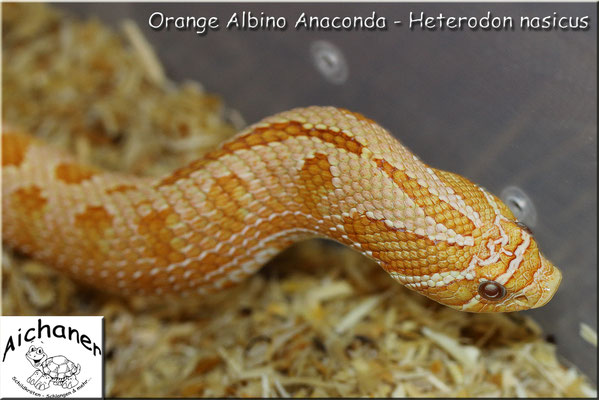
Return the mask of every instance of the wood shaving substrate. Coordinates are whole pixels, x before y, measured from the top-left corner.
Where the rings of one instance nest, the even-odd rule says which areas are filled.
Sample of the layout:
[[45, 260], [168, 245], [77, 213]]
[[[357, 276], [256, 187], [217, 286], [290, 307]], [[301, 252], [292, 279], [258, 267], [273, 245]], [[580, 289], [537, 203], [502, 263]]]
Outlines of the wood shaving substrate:
[[[4, 248], [2, 258], [2, 310], [4, 315], [104, 315], [106, 323], [106, 395], [111, 397], [198, 396], [399, 396], [525, 396], [596, 396], [596, 390], [576, 368], [557, 358], [555, 345], [546, 341], [540, 328], [525, 314], [477, 315], [452, 311], [400, 286], [376, 265], [353, 251], [324, 241], [310, 241], [291, 248], [242, 285], [207, 299], [179, 301], [171, 299], [121, 298], [82, 286], [45, 265]], [[205, 93], [199, 82], [174, 83], [165, 78], [161, 65], [135, 24], [127, 20], [117, 33], [96, 20], [81, 21], [43, 4], [3, 4], [3, 118], [75, 153], [84, 162], [138, 174], [161, 175], [194, 159], [245, 125], [238, 114], [226, 109], [217, 96]]]

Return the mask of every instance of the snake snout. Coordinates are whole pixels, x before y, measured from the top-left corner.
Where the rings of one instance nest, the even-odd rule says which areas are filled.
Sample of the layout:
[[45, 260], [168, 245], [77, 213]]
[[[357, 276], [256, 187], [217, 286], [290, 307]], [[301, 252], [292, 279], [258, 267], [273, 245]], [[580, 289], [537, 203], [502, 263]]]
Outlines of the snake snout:
[[538, 300], [532, 308], [537, 308], [542, 306], [548, 303], [552, 298], [556, 292], [561, 282], [562, 278], [561, 271], [547, 260], [543, 258], [542, 261], [544, 264], [543, 268], [547, 268], [548, 272], [544, 277], [541, 286], [541, 295]]

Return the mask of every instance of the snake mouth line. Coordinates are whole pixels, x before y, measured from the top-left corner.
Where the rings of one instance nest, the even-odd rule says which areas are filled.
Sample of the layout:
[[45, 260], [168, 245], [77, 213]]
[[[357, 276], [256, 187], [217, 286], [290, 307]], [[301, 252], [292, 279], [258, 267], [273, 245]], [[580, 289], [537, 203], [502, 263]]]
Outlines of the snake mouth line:
[[525, 309], [529, 307], [530, 301], [528, 297], [524, 294], [520, 294], [512, 298], [511, 301], [512, 301], [518, 305], [520, 309]]

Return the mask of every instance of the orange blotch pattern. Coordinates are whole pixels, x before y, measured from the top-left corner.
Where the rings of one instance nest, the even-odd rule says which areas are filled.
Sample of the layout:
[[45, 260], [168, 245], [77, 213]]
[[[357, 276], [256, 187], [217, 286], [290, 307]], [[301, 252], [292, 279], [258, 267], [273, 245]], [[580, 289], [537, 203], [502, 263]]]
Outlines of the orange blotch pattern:
[[[36, 230], [44, 226], [42, 217], [48, 202], [46, 198], [44, 197], [40, 188], [36, 186], [21, 188], [17, 190], [10, 195], [11, 211], [12, 214], [20, 217], [16, 219], [10, 218], [12, 237], [10, 237], [10, 241], [19, 245], [25, 253], [33, 253], [39, 248], [38, 243], [38, 235], [35, 234]], [[8, 221], [4, 221], [3, 226], [3, 232], [8, 226]]]
[[95, 239], [102, 238], [106, 230], [112, 227], [113, 216], [102, 206], [88, 206], [84, 212], [75, 215], [75, 226], [85, 231], [88, 236]]
[[[266, 127], [257, 127], [249, 133], [242, 136], [232, 142], [227, 143], [223, 146], [222, 151], [231, 152], [241, 149], [248, 149], [254, 146], [263, 145], [274, 142], [281, 142], [291, 137], [314, 137], [318, 138], [324, 142], [333, 144], [336, 147], [360, 155], [364, 146], [355, 139], [342, 131], [336, 132], [328, 128], [321, 129], [314, 126], [306, 127], [306, 125], [293, 121], [282, 123], [273, 123]], [[218, 157], [222, 155], [219, 151]]]
[[312, 214], [321, 216], [324, 210], [319, 210], [319, 205], [323, 202], [323, 197], [335, 189], [332, 182], [333, 176], [330, 171], [331, 164], [329, 163], [327, 155], [320, 153], [315, 153], [314, 157], [305, 159], [304, 164], [299, 174], [300, 178], [298, 185], [302, 187], [302, 191], [305, 195], [303, 203]]
[[23, 161], [32, 140], [30, 137], [16, 133], [2, 133], [2, 166], [20, 166]]
[[206, 155], [205, 158], [192, 163], [187, 166], [176, 171], [160, 181], [157, 187], [171, 185], [181, 179], [189, 178], [192, 173], [204, 167], [206, 163], [212, 160], [216, 160], [223, 156], [234, 152], [238, 150], [249, 149], [255, 146], [264, 145], [275, 142], [281, 142], [291, 137], [314, 137], [318, 138], [324, 142], [333, 144], [336, 147], [360, 155], [364, 147], [360, 142], [342, 131], [336, 132], [330, 129], [319, 129], [315, 127], [307, 128], [301, 123], [293, 121], [282, 123], [273, 123], [266, 127], [256, 127], [250, 132], [239, 137], [234, 141], [225, 143], [222, 148], [214, 150]]
[[159, 267], [164, 267], [172, 263], [184, 261], [185, 257], [180, 250], [182, 246], [180, 242], [176, 240], [176, 236], [172, 227], [180, 222], [179, 215], [170, 207], [160, 211], [153, 210], [148, 214], [142, 217], [138, 221], [138, 233], [146, 238], [143, 256], [150, 258], [155, 258], [154, 266]]
[[383, 159], [373, 159], [378, 167], [397, 184], [400, 189], [405, 193], [420, 207], [424, 210], [425, 214], [431, 217], [438, 223], [445, 225], [448, 229], [452, 229], [457, 233], [463, 235], [469, 235], [475, 228], [474, 224], [464, 215], [447, 203], [439, 199], [438, 196], [432, 194], [427, 188], [422, 186], [418, 183], [417, 179], [411, 178], [403, 171], [398, 169]]
[[106, 189], [105, 193], [107, 194], [124, 193], [124, 192], [137, 189], [137, 187], [133, 185], [123, 184], [107, 189]]
[[167, 186], [174, 185], [178, 180], [183, 179], [189, 178], [192, 173], [203, 168], [210, 160], [206, 158], [195, 161], [184, 167], [180, 168], [176, 170], [172, 173], [160, 180], [160, 182], [154, 187], [158, 189], [163, 186]]
[[78, 184], [84, 181], [89, 179], [98, 173], [94, 168], [89, 167], [74, 163], [63, 163], [56, 166], [55, 171], [55, 175], [57, 179], [68, 184]]
[[18, 209], [25, 215], [36, 215], [43, 211], [44, 206], [47, 204], [47, 199], [43, 196], [39, 187], [35, 186], [31, 186], [29, 187], [17, 189], [12, 195], [12, 206], [14, 209]]
[[389, 271], [393, 271], [408, 275], [430, 275], [435, 273], [462, 269], [469, 261], [472, 256], [472, 249], [441, 241], [435, 242], [424, 236], [394, 228], [388, 227], [384, 222], [371, 219], [364, 215], [350, 217], [345, 217], [343, 225], [350, 241], [361, 243], [361, 250], [371, 251], [373, 257], [383, 261], [383, 268]]

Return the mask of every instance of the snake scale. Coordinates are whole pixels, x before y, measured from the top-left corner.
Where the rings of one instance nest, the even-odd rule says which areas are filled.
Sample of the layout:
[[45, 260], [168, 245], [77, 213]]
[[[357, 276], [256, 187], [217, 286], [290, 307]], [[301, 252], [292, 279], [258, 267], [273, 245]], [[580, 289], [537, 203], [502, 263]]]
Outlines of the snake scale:
[[279, 113], [251, 126], [200, 159], [160, 179], [129, 176], [79, 164], [74, 158], [21, 131], [4, 125], [2, 139], [2, 184], [3, 240], [12, 247], [98, 287], [125, 294], [158, 295], [173, 293], [187, 295], [208, 293], [237, 284], [293, 242], [315, 237], [326, 237], [342, 243], [375, 260], [390, 276], [409, 288], [453, 309], [475, 312], [503, 312], [535, 308], [548, 303], [561, 282], [561, 272], [542, 255], [530, 231], [519, 222], [500, 199], [460, 175], [428, 167], [377, 123], [357, 113], [334, 107], [306, 107]]

